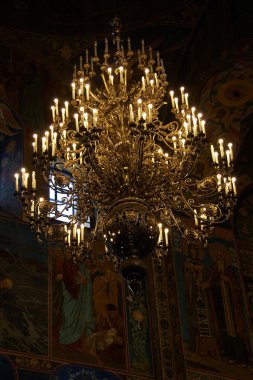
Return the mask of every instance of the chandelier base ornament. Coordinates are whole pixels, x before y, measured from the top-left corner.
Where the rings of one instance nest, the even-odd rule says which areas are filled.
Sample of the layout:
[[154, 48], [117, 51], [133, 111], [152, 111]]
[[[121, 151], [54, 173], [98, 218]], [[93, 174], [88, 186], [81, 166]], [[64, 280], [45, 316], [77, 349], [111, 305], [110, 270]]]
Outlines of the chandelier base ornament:
[[[217, 150], [213, 144], [209, 147], [206, 132], [206, 123], [201, 112], [194, 106], [190, 106], [189, 96], [184, 87], [180, 87], [179, 97], [173, 90], [167, 91], [168, 83], [164, 65], [159, 52], [155, 52], [150, 45], [147, 49], [142, 39], [140, 49], [133, 51], [129, 37], [124, 44], [119, 32], [120, 24], [117, 18], [113, 24], [113, 43], [105, 38], [102, 55], [98, 56], [98, 45], [95, 41], [93, 51], [86, 49], [74, 69], [71, 87], [71, 99], [60, 103], [56, 97], [51, 108], [53, 122], [40, 140], [34, 133], [32, 164], [34, 168], [31, 177], [24, 167], [15, 176], [16, 197], [21, 201], [24, 212], [32, 227], [41, 241], [47, 241], [51, 244], [64, 242], [66, 249], [72, 252], [75, 259], [81, 259], [91, 253], [93, 239], [103, 237], [108, 255], [126, 278], [144, 271], [143, 259], [148, 255], [152, 255], [159, 260], [168, 252], [170, 227], [176, 227], [188, 244], [195, 245], [206, 243], [216, 224], [226, 221], [230, 216], [236, 201], [236, 179], [233, 175], [234, 159], [233, 147], [231, 143], [226, 146], [223, 139], [219, 139]], [[92, 234], [92, 240], [88, 240], [85, 226], [88, 218], [96, 213], [96, 225]], [[166, 98], [170, 99], [170, 121], [164, 124], [160, 119], [160, 109], [168, 103]], [[49, 191], [40, 195], [36, 183], [36, 173], [43, 176]], [[205, 173], [196, 173], [197, 164], [205, 158], [208, 168]], [[48, 193], [56, 194], [53, 198]], [[185, 224], [185, 218], [190, 222]]]

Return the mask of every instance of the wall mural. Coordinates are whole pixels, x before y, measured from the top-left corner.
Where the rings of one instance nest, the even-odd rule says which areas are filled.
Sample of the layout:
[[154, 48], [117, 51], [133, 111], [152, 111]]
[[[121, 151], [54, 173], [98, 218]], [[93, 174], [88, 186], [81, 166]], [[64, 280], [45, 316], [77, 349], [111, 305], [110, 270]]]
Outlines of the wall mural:
[[152, 361], [152, 356], [149, 317], [147, 299], [146, 279], [144, 277], [139, 280], [139, 288], [135, 293], [128, 285], [126, 289], [127, 311], [128, 341], [129, 354], [130, 358], [130, 369], [138, 373], [143, 373], [152, 375], [153, 370]]
[[[208, 124], [209, 139], [215, 142], [222, 136], [229, 135], [229, 139], [238, 147], [244, 136], [251, 125], [251, 116], [253, 112], [253, 86], [252, 82], [253, 78], [252, 61], [252, 57], [246, 55], [243, 61], [240, 57], [234, 57], [228, 65], [228, 60], [224, 63], [225, 67], [220, 67], [205, 83], [201, 90], [200, 103], [199, 107], [204, 114]], [[236, 53], [240, 55], [240, 50]]]
[[139, 291], [135, 294], [130, 288], [126, 287], [121, 275], [116, 271], [111, 263], [107, 262], [104, 253], [104, 248], [101, 242], [95, 242], [93, 259], [87, 258], [84, 262], [79, 264], [74, 262], [71, 256], [59, 249], [54, 249], [52, 253], [52, 282], [53, 295], [52, 304], [52, 354], [54, 358], [121, 370], [128, 370], [147, 375], [153, 375], [150, 334], [149, 336], [149, 319], [145, 279], [141, 282]]
[[235, 379], [248, 379], [248, 354], [249, 350], [247, 312], [243, 303], [243, 293], [236, 249], [230, 231], [218, 229], [218, 235], [211, 238], [208, 248], [201, 250], [184, 246], [177, 231], [173, 231], [173, 249], [179, 297], [179, 305], [186, 362], [188, 367], [211, 371], [219, 375], [223, 374], [234, 376], [236, 375]]
[[20, 214], [20, 206], [14, 199], [15, 184], [14, 183], [14, 173], [20, 170], [23, 160], [23, 138], [22, 123], [19, 117], [8, 103], [0, 99], [0, 201], [1, 207], [10, 213], [16, 215]]
[[35, 240], [29, 229], [28, 225], [19, 221], [11, 220], [4, 218], [0, 218], [0, 258], [1, 262], [0, 269], [0, 348], [17, 352], [31, 353], [35, 354], [44, 355], [48, 354], [48, 328], [47, 324], [48, 318], [48, 292], [47, 285], [48, 277], [47, 254]]

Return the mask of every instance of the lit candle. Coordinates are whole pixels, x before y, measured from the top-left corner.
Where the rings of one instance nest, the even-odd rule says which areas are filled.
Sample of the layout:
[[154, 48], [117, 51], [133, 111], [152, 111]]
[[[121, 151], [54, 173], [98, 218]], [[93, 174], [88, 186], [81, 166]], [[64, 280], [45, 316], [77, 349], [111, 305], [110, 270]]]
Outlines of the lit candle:
[[161, 241], [162, 243], [163, 237], [162, 223], [160, 223], [158, 224], [159, 232], [158, 245]]
[[170, 93], [171, 101], [173, 109], [175, 106], [174, 95], [174, 91], [171, 90]]
[[22, 186], [25, 186], [25, 168], [22, 168], [21, 171]]
[[97, 117], [98, 113], [98, 110], [94, 108], [93, 111], [93, 128], [96, 128], [97, 124], [97, 123], [98, 115]]
[[120, 83], [124, 83], [123, 72], [123, 66], [121, 66], [119, 67], [120, 79]]
[[186, 107], [189, 108], [189, 106], [188, 99], [189, 95], [190, 94], [186, 93], [184, 95]]
[[230, 156], [232, 162], [233, 160], [233, 147], [232, 149], [233, 144], [231, 143], [229, 143], [228, 145], [230, 152]]
[[218, 192], [222, 191], [221, 190], [221, 174], [217, 174], [217, 180], [218, 188]]
[[69, 105], [68, 101], [65, 101], [64, 106], [65, 104], [66, 112], [66, 118], [70, 117], [69, 116], [69, 107], [68, 109]]
[[53, 137], [54, 129], [53, 125], [50, 125], [49, 129], [51, 130], [51, 141], [53, 141]]
[[51, 105], [52, 117], [53, 122], [55, 122], [55, 108], [56, 107], [52, 106]]
[[142, 112], [142, 99], [139, 98], [137, 101], [138, 105], [138, 120], [142, 119], [141, 118]]
[[44, 135], [42, 138], [42, 155], [46, 150], [46, 138]]
[[57, 117], [59, 115], [58, 104], [58, 99], [56, 98], [54, 99], [55, 107], [55, 113]]
[[148, 104], [148, 122], [152, 122], [152, 109], [153, 105], [152, 104]]
[[228, 167], [230, 167], [230, 150], [226, 150], [226, 154], [227, 162]]
[[46, 131], [45, 134], [45, 139], [46, 149], [48, 152], [48, 145], [49, 135], [49, 131]]
[[38, 135], [37, 134], [33, 134], [34, 142], [34, 146], [33, 144], [34, 150], [34, 152], [37, 152], [37, 141]]
[[62, 117], [62, 122], [65, 123], [65, 117], [66, 109], [64, 108], [61, 109]]
[[184, 88], [185, 87], [180, 87], [181, 95], [182, 104], [186, 103], [185, 102], [184, 89]]
[[78, 227], [77, 232], [77, 243], [79, 246], [80, 242], [80, 230]]
[[75, 100], [75, 84], [73, 81], [71, 85], [72, 87], [72, 99]]
[[130, 122], [133, 122], [134, 120], [133, 108], [132, 104], [129, 104], [129, 108], [130, 118]]
[[34, 189], [35, 191], [36, 187], [36, 182], [35, 171], [32, 171], [32, 189]]
[[220, 150], [221, 156], [222, 157], [224, 157], [224, 150], [223, 143], [223, 139], [219, 139]]
[[218, 153], [219, 152], [214, 152], [214, 163], [219, 164]]
[[25, 173], [25, 179], [24, 186], [27, 190], [28, 188], [28, 183], [29, 173]]
[[81, 224], [81, 241], [84, 241], [84, 224]]
[[88, 128], [88, 113], [86, 112], [84, 112], [84, 121], [85, 119], [84, 125], [87, 130]]
[[142, 89], [144, 93], [146, 89], [145, 83], [145, 79], [143, 75], [142, 77]]
[[77, 238], [76, 237], [77, 228], [77, 224], [75, 223], [73, 226], [73, 239]]
[[169, 229], [167, 228], [165, 228], [164, 232], [165, 230], [165, 243], [167, 247], [168, 245], [168, 239]]
[[17, 173], [16, 172], [14, 176], [15, 178], [15, 189], [18, 193], [19, 187], [19, 174]]
[[212, 159], [214, 163], [216, 162], [215, 160], [215, 156], [214, 152], [215, 154], [214, 150], [214, 146], [212, 145], [210, 146]]
[[75, 121], [76, 131], [79, 132], [79, 127], [78, 118], [78, 114], [76, 113], [75, 112], [74, 117]]
[[174, 99], [175, 107], [177, 111], [178, 112], [179, 112], [178, 99], [176, 96]]
[[235, 181], [236, 183], [236, 178], [234, 177], [232, 177], [232, 188], [235, 196], [236, 195], [237, 195], [236, 185]]
[[88, 102], [89, 100], [90, 86], [88, 82], [85, 86], [86, 92], [86, 98]]

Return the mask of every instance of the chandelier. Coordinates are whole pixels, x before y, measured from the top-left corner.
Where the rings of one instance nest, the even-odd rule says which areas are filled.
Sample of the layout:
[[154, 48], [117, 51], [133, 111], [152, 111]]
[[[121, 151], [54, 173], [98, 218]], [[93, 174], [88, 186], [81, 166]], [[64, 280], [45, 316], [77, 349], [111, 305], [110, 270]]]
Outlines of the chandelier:
[[[217, 149], [207, 141], [205, 121], [201, 112], [191, 105], [188, 93], [181, 87], [177, 94], [169, 90], [165, 68], [159, 52], [154, 52], [150, 46], [147, 50], [143, 39], [139, 50], [134, 52], [129, 37], [124, 45], [119, 32], [119, 21], [116, 17], [113, 22], [113, 41], [105, 40], [100, 58], [98, 54], [98, 46], [96, 41], [91, 55], [87, 48], [74, 70], [71, 91], [72, 99], [64, 102], [54, 99], [52, 107], [52, 123], [41, 139], [34, 133], [32, 164], [34, 168], [30, 176], [24, 167], [20, 174], [16, 173], [16, 195], [22, 205], [24, 213], [39, 240], [50, 244], [63, 243], [77, 261], [91, 255], [93, 239], [104, 239], [107, 255], [115, 264], [119, 265], [124, 276], [145, 270], [143, 258], [151, 254], [159, 260], [168, 251], [170, 227], [176, 227], [189, 245], [205, 244], [215, 225], [228, 220], [236, 200], [236, 180], [233, 174], [233, 148], [231, 143], [227, 144], [220, 138]], [[60, 196], [53, 199], [47, 195], [40, 195], [36, 185], [37, 175], [42, 176], [51, 192]], [[170, 120], [162, 123], [160, 113], [166, 107], [170, 110]], [[204, 159], [208, 168], [202, 173], [197, 171], [198, 163]], [[91, 232], [85, 226], [90, 217], [96, 220]], [[165, 101], [168, 97], [169, 107]]]

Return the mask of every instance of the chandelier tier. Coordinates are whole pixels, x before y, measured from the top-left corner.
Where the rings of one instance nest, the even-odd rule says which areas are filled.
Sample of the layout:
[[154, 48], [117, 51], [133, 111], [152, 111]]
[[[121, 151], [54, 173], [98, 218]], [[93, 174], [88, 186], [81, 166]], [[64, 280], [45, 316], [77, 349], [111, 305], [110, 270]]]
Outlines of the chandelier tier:
[[[206, 135], [206, 124], [201, 113], [189, 105], [189, 96], [181, 86], [178, 97], [172, 90], [168, 93], [168, 84], [163, 61], [150, 46], [147, 50], [142, 39], [140, 50], [133, 52], [129, 37], [125, 47], [117, 32], [112, 45], [105, 39], [102, 58], [98, 56], [98, 47], [95, 41], [92, 57], [87, 49], [74, 71], [71, 86], [72, 99], [61, 103], [57, 98], [51, 108], [53, 122], [40, 141], [34, 133], [33, 150], [33, 164], [35, 168], [29, 181], [29, 175], [23, 167], [20, 175], [16, 173], [16, 195], [22, 204], [24, 211], [39, 239], [51, 243], [63, 242], [76, 258], [80, 260], [89, 255], [94, 238], [102, 236], [105, 242], [107, 254], [117, 264], [122, 263], [125, 275], [126, 262], [131, 260], [130, 267], [138, 267], [143, 257], [152, 253], [159, 258], [166, 252], [169, 242], [169, 228], [174, 225], [189, 244], [206, 243], [216, 224], [228, 219], [236, 199], [236, 181], [233, 175], [233, 152], [231, 143], [226, 146], [223, 140], [219, 140], [218, 151], [212, 144], [210, 150]], [[36, 172], [42, 175], [48, 186], [59, 198], [40, 197], [36, 187]], [[164, 100], [168, 94], [171, 103], [169, 122], [163, 123], [160, 119], [160, 108], [168, 107]], [[95, 213], [96, 223], [94, 230], [88, 235], [85, 226], [87, 219]], [[202, 173], [196, 171], [198, 163], [204, 159], [209, 168]]]

